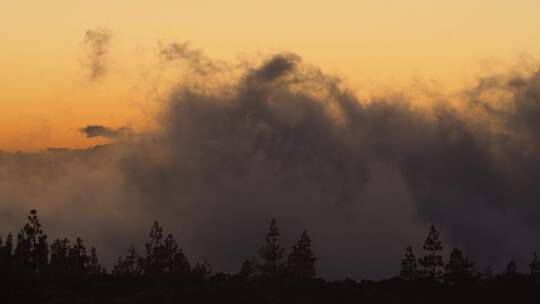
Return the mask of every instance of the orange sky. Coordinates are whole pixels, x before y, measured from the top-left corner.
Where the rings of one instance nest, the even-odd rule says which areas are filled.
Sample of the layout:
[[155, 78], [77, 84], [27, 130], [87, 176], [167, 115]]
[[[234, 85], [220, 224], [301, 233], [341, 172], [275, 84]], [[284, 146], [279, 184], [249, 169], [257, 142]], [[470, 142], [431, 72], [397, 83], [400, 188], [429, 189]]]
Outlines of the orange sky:
[[[101, 141], [83, 138], [76, 130], [88, 124], [102, 124], [114, 127], [126, 125], [136, 127], [147, 123], [142, 118], [155, 106], [156, 86], [165, 87], [172, 78], [159, 73], [158, 42], [189, 41], [213, 58], [230, 60], [239, 55], [291, 51], [300, 54], [307, 62], [321, 66], [327, 72], [340, 75], [358, 92], [386, 89], [399, 90], [417, 82], [436, 83], [447, 89], [454, 89], [468, 84], [479, 75], [504, 67], [519, 64], [520, 58], [537, 57], [540, 53], [540, 0], [486, 0], [464, 1], [392, 0], [276, 1], [134, 0], [54, 0], [19, 0], [2, 2], [0, 9], [0, 150], [40, 150], [49, 147], [88, 147]], [[89, 82], [84, 64], [84, 35], [87, 30], [99, 27], [108, 29], [112, 36], [107, 62], [108, 71], [101, 79]]]

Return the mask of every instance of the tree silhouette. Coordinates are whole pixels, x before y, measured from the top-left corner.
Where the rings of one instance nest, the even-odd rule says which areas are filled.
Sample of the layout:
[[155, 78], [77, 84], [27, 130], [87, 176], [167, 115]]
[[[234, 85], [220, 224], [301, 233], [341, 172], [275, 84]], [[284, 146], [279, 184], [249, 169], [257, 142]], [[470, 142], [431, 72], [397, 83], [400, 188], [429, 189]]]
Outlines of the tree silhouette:
[[6, 240], [4, 246], [5, 254], [11, 256], [13, 255], [14, 247], [14, 239], [12, 234], [10, 233], [9, 233], [6, 238]]
[[238, 277], [242, 280], [246, 281], [251, 279], [257, 275], [257, 272], [260, 268], [260, 266], [256, 259], [252, 258], [254, 259], [249, 259], [244, 261], [241, 266], [241, 268], [237, 276]]
[[182, 249], [178, 245], [172, 234], [167, 235], [165, 239], [163, 237], [163, 230], [157, 221], [154, 221], [149, 235], [150, 239], [145, 246], [147, 256], [141, 259], [143, 267], [144, 274], [149, 275], [158, 275], [166, 273], [175, 274], [186, 274], [190, 272], [190, 264]]
[[451, 252], [448, 264], [445, 267], [445, 280], [452, 284], [468, 281], [473, 278], [473, 263], [469, 261], [468, 257], [465, 257], [462, 251], [456, 248]]
[[487, 265], [484, 269], [484, 270], [478, 273], [477, 272], [477, 277], [482, 280], [491, 281], [493, 278], [493, 273], [491, 265]]
[[47, 236], [44, 232], [38, 218], [36, 210], [31, 210], [29, 216], [27, 217], [28, 221], [17, 236], [17, 245], [15, 249], [15, 258], [17, 266], [22, 273], [29, 273], [34, 275], [35, 277], [48, 266], [48, 251]]
[[412, 246], [407, 246], [406, 251], [404, 258], [402, 259], [400, 273], [400, 278], [404, 279], [405, 280], [413, 280], [417, 279], [418, 275], [418, 267], [417, 263], [416, 258], [413, 252]]
[[93, 275], [101, 274], [105, 272], [103, 267], [99, 262], [97, 251], [95, 247], [91, 247], [90, 252], [87, 269], [88, 274]]
[[149, 275], [158, 274], [163, 272], [163, 253], [162, 255], [163, 247], [163, 231], [158, 222], [159, 221], [154, 221], [149, 234], [150, 240], [146, 243], [145, 247], [146, 251], [146, 256], [144, 259], [144, 273]]
[[540, 259], [539, 261], [536, 251], [533, 255], [533, 259], [530, 264], [530, 274], [532, 279], [536, 281], [539, 281], [540, 279]]
[[210, 264], [206, 261], [205, 261], [201, 263], [197, 262], [195, 266], [193, 268], [192, 273], [194, 277], [195, 278], [199, 280], [204, 280], [208, 279], [212, 272], [212, 270]]
[[[150, 230], [150, 238], [145, 245], [146, 255], [141, 258], [132, 243], [128, 248], [127, 255], [120, 257], [112, 269], [112, 276], [100, 263], [96, 249], [92, 246], [88, 251], [82, 239], [78, 238], [72, 242], [66, 238], [54, 240], [50, 246], [44, 250], [47, 240], [37, 217], [37, 212], [32, 211], [27, 222], [17, 236], [15, 246], [13, 235], [8, 234], [6, 238], [0, 238], [0, 284], [3, 288], [2, 303], [137, 303], [172, 303], [181, 300], [190, 303], [224, 302], [259, 303], [299, 302], [303, 303], [354, 302], [377, 303], [432, 303], [435, 296], [440, 303], [469, 302], [512, 303], [540, 303], [537, 284], [540, 280], [540, 260], [535, 252], [530, 265], [530, 277], [518, 272], [516, 263], [511, 260], [504, 272], [494, 277], [489, 265], [484, 272], [474, 273], [473, 264], [460, 249], [453, 249], [444, 268], [444, 276], [440, 276], [442, 247], [437, 230], [432, 225], [423, 248], [428, 253], [417, 261], [411, 245], [407, 247], [402, 261], [399, 275], [402, 280], [389, 280], [356, 282], [347, 278], [343, 281], [328, 282], [323, 279], [309, 280], [315, 277], [315, 257], [311, 247], [311, 240], [307, 232], [303, 232], [288, 254], [286, 264], [282, 263], [284, 251], [279, 244], [279, 231], [275, 219], [271, 219], [264, 245], [259, 249], [262, 265], [254, 258], [243, 262], [239, 273], [233, 276], [222, 273], [212, 275], [212, 269], [207, 261], [195, 263], [193, 268], [172, 234], [165, 235], [158, 222], [154, 221]], [[405, 282], [419, 277], [418, 262], [425, 268], [425, 276], [435, 281], [421, 281]], [[284, 279], [281, 281], [273, 281], [264, 279]]]
[[418, 261], [420, 265], [424, 268], [424, 274], [428, 277], [433, 280], [437, 279], [441, 275], [442, 271], [438, 270], [444, 265], [442, 258], [440, 254], [443, 248], [440, 240], [439, 239], [440, 235], [434, 226], [432, 225], [429, 232], [424, 244], [423, 248], [427, 253], [423, 258]]
[[68, 250], [68, 260], [69, 270], [70, 274], [77, 276], [82, 276], [88, 273], [88, 269], [87, 267], [90, 259], [87, 253], [86, 248], [81, 238], [77, 238], [75, 242]]
[[281, 274], [283, 266], [281, 263], [283, 256], [284, 250], [280, 247], [279, 242], [279, 232], [276, 220], [272, 218], [270, 223], [269, 230], [265, 238], [265, 245], [261, 247], [259, 251], [259, 255], [263, 260], [261, 267], [262, 275], [267, 278], [277, 279]]
[[508, 264], [504, 273], [505, 276], [510, 277], [516, 276], [518, 273], [517, 269], [517, 265], [514, 260], [511, 260]]
[[0, 272], [10, 275], [13, 269], [13, 264], [12, 266], [13, 260], [13, 236], [11, 233], [7, 235], [5, 242], [3, 242], [0, 237]]
[[163, 257], [165, 264], [164, 271], [177, 274], [186, 274], [190, 272], [190, 266], [189, 262], [182, 249], [178, 245], [176, 241], [170, 233], [164, 241], [164, 247], [162, 251]]
[[67, 275], [69, 271], [68, 258], [68, 252], [70, 245], [70, 241], [66, 238], [62, 239], [57, 239], [51, 244], [50, 249], [50, 259], [49, 272], [54, 276], [63, 276]]
[[303, 231], [301, 237], [293, 247], [291, 252], [288, 257], [287, 266], [288, 274], [297, 279], [309, 279], [314, 278], [316, 274], [315, 265], [316, 259], [313, 252], [311, 248], [311, 240], [308, 235], [306, 231]]
[[143, 272], [144, 263], [144, 259], [139, 257], [133, 244], [133, 242], [128, 249], [127, 254], [125, 258], [119, 257], [117, 263], [113, 267], [113, 271], [112, 269], [113, 274], [126, 276], [130, 276], [132, 277], [141, 275]]

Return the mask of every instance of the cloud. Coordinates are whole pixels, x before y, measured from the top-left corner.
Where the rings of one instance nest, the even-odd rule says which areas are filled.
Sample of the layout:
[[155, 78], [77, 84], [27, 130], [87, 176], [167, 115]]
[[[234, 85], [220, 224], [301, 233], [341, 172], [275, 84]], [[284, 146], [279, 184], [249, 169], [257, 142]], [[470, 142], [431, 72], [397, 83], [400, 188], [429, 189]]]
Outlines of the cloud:
[[178, 62], [182, 63], [193, 73], [204, 75], [220, 70], [222, 68], [222, 63], [212, 60], [206, 56], [202, 50], [193, 48], [188, 42], [180, 43], [173, 43], [166, 44], [160, 44], [160, 48], [159, 55], [162, 60], [170, 62]]
[[87, 126], [79, 129], [79, 132], [86, 136], [88, 138], [98, 137], [113, 138], [117, 138], [127, 133], [129, 129], [125, 128], [116, 128], [118, 129], [108, 127], [101, 125], [89, 125]]
[[296, 55], [292, 54], [282, 55], [280, 54], [275, 56], [270, 59], [262, 66], [254, 71], [254, 75], [258, 80], [265, 81], [271, 81], [280, 77], [289, 72], [293, 71], [296, 64], [300, 61], [300, 57]]
[[[332, 278], [380, 278], [395, 275], [405, 246], [412, 242], [418, 254], [428, 226], [433, 223], [442, 230], [445, 248], [460, 246], [480, 265], [490, 263], [500, 267], [512, 257], [525, 266], [529, 256], [540, 244], [538, 168], [540, 164], [540, 143], [537, 138], [540, 97], [540, 73], [493, 77], [463, 92], [459, 104], [438, 100], [432, 102], [431, 107], [417, 107], [412, 97], [389, 95], [360, 101], [341, 81], [302, 61], [300, 55], [278, 54], [244, 67], [243, 73], [219, 87], [221, 79], [206, 75], [213, 89], [202, 89], [185, 81], [172, 90], [155, 121], [158, 127], [130, 137], [116, 144], [90, 150], [29, 154], [0, 154], [0, 201], [5, 207], [0, 215], [4, 229], [18, 225], [27, 209], [36, 208], [42, 210], [45, 227], [53, 235], [77, 232], [96, 245], [110, 262], [132, 242], [142, 244], [152, 219], [159, 219], [167, 231], [173, 232], [191, 259], [208, 259], [218, 271], [236, 271], [242, 260], [255, 255], [262, 242], [270, 217], [276, 217], [281, 228], [283, 245], [288, 248], [303, 229], [307, 229], [313, 239], [321, 276]], [[96, 125], [80, 129], [87, 136], [117, 136], [122, 130]], [[186, 73], [197, 73], [197, 59]]]
[[104, 28], [97, 28], [95, 29], [87, 30], [84, 37], [84, 46], [87, 58], [86, 59], [86, 66], [89, 71], [89, 79], [93, 81], [101, 78], [107, 73], [107, 59], [109, 51], [111, 39], [111, 35], [110, 31]]

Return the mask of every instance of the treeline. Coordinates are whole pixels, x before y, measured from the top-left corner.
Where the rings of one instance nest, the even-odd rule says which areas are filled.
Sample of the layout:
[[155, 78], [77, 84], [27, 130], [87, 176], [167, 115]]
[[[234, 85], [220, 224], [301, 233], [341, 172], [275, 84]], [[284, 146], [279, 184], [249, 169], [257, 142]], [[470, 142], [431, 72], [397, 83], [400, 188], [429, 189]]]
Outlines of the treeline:
[[532, 260], [529, 265], [529, 274], [519, 273], [515, 261], [511, 260], [503, 273], [493, 274], [490, 264], [480, 271], [476, 271], [473, 262], [464, 254], [462, 250], [455, 248], [451, 251], [448, 262], [444, 263], [442, 254], [443, 248], [439, 233], [434, 226], [431, 226], [423, 246], [424, 255], [420, 258], [416, 258], [411, 245], [406, 248], [406, 252], [402, 260], [399, 278], [407, 281], [426, 280], [439, 281], [450, 284], [467, 283], [471, 283], [475, 281], [489, 281], [496, 278], [501, 279], [524, 279], [529, 278], [536, 282], [540, 282], [540, 262], [536, 253], [533, 254]]
[[[31, 210], [26, 223], [15, 237], [9, 233], [5, 239], [0, 238], [0, 270], [15, 277], [36, 279], [49, 277], [66, 278], [89, 276], [146, 277], [173, 276], [204, 280], [209, 279], [212, 274], [212, 268], [207, 261], [191, 263], [172, 234], [165, 234], [157, 220], [153, 222], [142, 255], [137, 252], [134, 245], [130, 245], [125, 256], [119, 257], [109, 273], [100, 262], [95, 247], [88, 248], [80, 237], [72, 241], [66, 238], [56, 239], [50, 243], [39, 220], [36, 210]], [[439, 233], [432, 225], [423, 246], [424, 255], [417, 259], [411, 246], [407, 247], [401, 263], [399, 279], [408, 281], [429, 280], [452, 284], [471, 282], [481, 280], [491, 280], [497, 277], [515, 278], [527, 276], [536, 282], [540, 282], [540, 262], [535, 252], [532, 257], [527, 274], [519, 273], [515, 262], [511, 260], [503, 273], [494, 274], [490, 266], [478, 271], [474, 268], [474, 264], [461, 250], [456, 248], [451, 251], [448, 262], [444, 263], [442, 254], [443, 248]], [[316, 260], [308, 233], [304, 231], [285, 259], [285, 249], [280, 246], [279, 239], [280, 234], [276, 220], [272, 219], [263, 244], [259, 250], [257, 259], [250, 259], [243, 262], [238, 273], [234, 274], [234, 278], [243, 280], [266, 279], [276, 280], [283, 279], [305, 280], [316, 278]]]
[[[151, 227], [148, 240], [144, 247], [144, 254], [138, 254], [133, 244], [130, 245], [125, 256], [119, 257], [109, 273], [100, 262], [95, 247], [88, 249], [81, 237], [72, 241], [66, 238], [55, 239], [49, 246], [48, 237], [41, 224], [36, 210], [31, 210], [26, 222], [15, 238], [10, 232], [5, 239], [0, 238], [0, 271], [15, 278], [28, 279], [97, 277], [110, 275], [121, 278], [152, 277], [152, 278], [170, 276], [201, 280], [207, 280], [212, 275], [212, 269], [208, 261], [196, 262], [193, 266], [172, 234], [165, 234], [158, 221], [154, 221]], [[260, 279], [313, 279], [316, 274], [315, 265], [316, 259], [311, 248], [311, 240], [305, 230], [285, 260], [285, 251], [279, 244], [279, 232], [276, 220], [272, 218], [264, 244], [258, 252], [260, 259], [249, 259], [242, 263], [240, 270], [234, 277], [243, 280]]]
[[70, 242], [67, 238], [54, 240], [49, 247], [47, 234], [44, 231], [40, 222], [36, 211], [32, 210], [27, 218], [28, 222], [25, 224], [17, 235], [15, 240], [11, 233], [4, 239], [0, 238], [0, 268], [1, 272], [15, 279], [20, 278], [27, 278], [36, 279], [40, 277], [64, 277], [101, 274], [105, 273], [105, 269], [98, 261], [96, 249], [92, 246], [88, 251], [81, 238], [77, 238], [74, 242]]
[[276, 220], [272, 219], [267, 233], [255, 257], [244, 261], [236, 274], [213, 273], [208, 261], [191, 263], [172, 234], [165, 233], [157, 221], [153, 222], [142, 252], [137, 252], [135, 245], [126, 246], [127, 252], [108, 270], [100, 263], [96, 249], [87, 246], [80, 237], [73, 240], [62, 238], [50, 242], [40, 222], [36, 211], [32, 209], [25, 224], [16, 236], [9, 234], [4, 238], [0, 238], [0, 303], [153, 303], [210, 303], [223, 302], [246, 303], [349, 303], [353, 301], [365, 303], [454, 303], [458, 302], [521, 303], [539, 303], [540, 263], [536, 254], [532, 257], [528, 273], [519, 273], [515, 262], [511, 261], [503, 273], [494, 274], [489, 266], [479, 271], [475, 270], [473, 262], [459, 249], [453, 249], [446, 263], [443, 258], [443, 248], [438, 231], [432, 225], [422, 248], [423, 254], [417, 259], [411, 246], [406, 248], [399, 273], [393, 278], [376, 282], [365, 280], [359, 283], [349, 279], [329, 282], [316, 278], [316, 260], [308, 234], [305, 230], [288, 253], [280, 244], [280, 234]]
[[[208, 261], [198, 262], [193, 266], [171, 233], [165, 236], [162, 228], [157, 221], [154, 221], [149, 234], [149, 238], [144, 247], [145, 251], [143, 256], [138, 254], [133, 243], [129, 248], [125, 257], [119, 257], [110, 274], [127, 277], [151, 277], [173, 275], [202, 280], [209, 279], [212, 273], [212, 269]], [[243, 262], [238, 273], [233, 276], [238, 279], [245, 280], [260, 279], [312, 279], [316, 276], [315, 263], [316, 259], [311, 248], [311, 240], [306, 231], [302, 233], [298, 241], [292, 248], [286, 260], [284, 258], [285, 250], [279, 245], [279, 231], [276, 220], [272, 219], [270, 223], [269, 230], [265, 238], [265, 242], [258, 253], [260, 259], [250, 259]]]

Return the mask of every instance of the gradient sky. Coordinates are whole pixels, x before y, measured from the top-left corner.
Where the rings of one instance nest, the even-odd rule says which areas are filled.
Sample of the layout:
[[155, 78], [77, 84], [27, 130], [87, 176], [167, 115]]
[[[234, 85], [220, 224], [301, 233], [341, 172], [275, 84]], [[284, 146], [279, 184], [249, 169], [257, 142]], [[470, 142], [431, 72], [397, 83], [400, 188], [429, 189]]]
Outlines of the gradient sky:
[[[61, 0], [52, 1], [30, 0], [0, 0], [0, 110], [0, 150], [40, 150], [49, 147], [86, 147], [101, 142], [95, 139], [85, 139], [76, 129], [89, 124], [102, 124], [114, 127], [140, 125], [154, 102], [155, 87], [170, 80], [154, 73], [159, 63], [157, 56], [159, 42], [189, 41], [213, 58], [231, 60], [242, 54], [265, 54], [282, 51], [291, 51], [299, 54], [308, 62], [322, 67], [325, 71], [342, 76], [355, 91], [389, 89], [396, 90], [418, 82], [435, 83], [447, 89], [460, 88], [482, 74], [537, 57], [540, 52], [540, 0], [517, 0], [435, 1], [421, 0], [395, 1], [387, 0], [281, 1], [204, 1], [97, 0], [89, 1]], [[101, 80], [88, 81], [84, 65], [84, 34], [88, 29], [107, 28], [112, 36], [107, 72]]]

